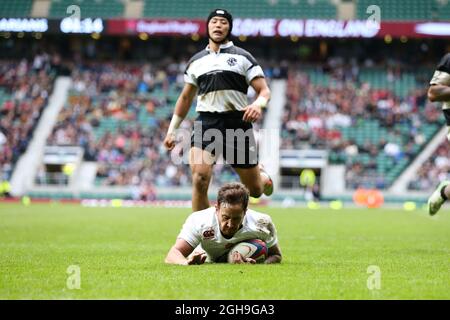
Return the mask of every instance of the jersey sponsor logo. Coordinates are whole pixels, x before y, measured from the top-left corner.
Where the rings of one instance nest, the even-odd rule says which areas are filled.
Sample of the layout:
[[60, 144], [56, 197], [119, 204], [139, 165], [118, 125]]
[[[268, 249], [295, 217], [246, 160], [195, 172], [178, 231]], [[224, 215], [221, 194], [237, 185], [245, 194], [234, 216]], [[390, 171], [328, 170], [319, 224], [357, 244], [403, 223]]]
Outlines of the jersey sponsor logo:
[[215, 232], [213, 228], [211, 228], [206, 230], [202, 233], [203, 239], [211, 239], [215, 237]]

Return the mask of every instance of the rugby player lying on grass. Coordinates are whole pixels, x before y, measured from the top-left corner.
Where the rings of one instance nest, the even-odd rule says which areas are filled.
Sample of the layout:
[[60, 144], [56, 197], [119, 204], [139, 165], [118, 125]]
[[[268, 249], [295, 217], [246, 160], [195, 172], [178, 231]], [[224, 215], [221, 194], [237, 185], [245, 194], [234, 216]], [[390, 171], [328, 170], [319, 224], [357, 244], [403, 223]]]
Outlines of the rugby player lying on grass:
[[[227, 262], [229, 250], [238, 243], [252, 239], [259, 239], [265, 242], [268, 248], [267, 257], [264, 263], [280, 263], [282, 258], [276, 234], [276, 229], [271, 219], [268, 215], [248, 209], [249, 193], [248, 189], [241, 183], [229, 183], [220, 188], [216, 205], [207, 209], [195, 212], [190, 215], [183, 226], [174, 246], [170, 249], [165, 260], [166, 263], [183, 265], [202, 264], [206, 261], [215, 262]], [[254, 259], [244, 257], [239, 253], [235, 252], [231, 258], [231, 263], [256, 263]]]

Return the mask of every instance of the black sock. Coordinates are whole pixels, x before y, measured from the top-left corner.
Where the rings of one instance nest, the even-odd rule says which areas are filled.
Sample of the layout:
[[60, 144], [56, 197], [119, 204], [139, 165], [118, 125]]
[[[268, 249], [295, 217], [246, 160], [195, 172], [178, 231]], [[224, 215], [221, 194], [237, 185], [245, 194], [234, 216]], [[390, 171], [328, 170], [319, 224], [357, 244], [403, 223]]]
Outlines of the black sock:
[[448, 198], [445, 193], [445, 188], [448, 186], [443, 186], [445, 187], [442, 187], [440, 192], [441, 194], [441, 196], [445, 201], [449, 199]]

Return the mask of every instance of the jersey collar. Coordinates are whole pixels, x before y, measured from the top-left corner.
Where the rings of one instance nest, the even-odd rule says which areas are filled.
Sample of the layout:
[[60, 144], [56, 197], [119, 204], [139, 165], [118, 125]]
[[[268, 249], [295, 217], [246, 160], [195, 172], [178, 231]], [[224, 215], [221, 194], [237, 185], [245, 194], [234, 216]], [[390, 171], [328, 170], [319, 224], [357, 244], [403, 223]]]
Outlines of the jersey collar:
[[[219, 52], [217, 53], [220, 53], [222, 49], [230, 48], [230, 47], [234, 46], [233, 42], [231, 41], [229, 41], [225, 44], [221, 44], [219, 47]], [[209, 47], [209, 43], [206, 48], [207, 51], [211, 53], [212, 52], [213, 52]]]

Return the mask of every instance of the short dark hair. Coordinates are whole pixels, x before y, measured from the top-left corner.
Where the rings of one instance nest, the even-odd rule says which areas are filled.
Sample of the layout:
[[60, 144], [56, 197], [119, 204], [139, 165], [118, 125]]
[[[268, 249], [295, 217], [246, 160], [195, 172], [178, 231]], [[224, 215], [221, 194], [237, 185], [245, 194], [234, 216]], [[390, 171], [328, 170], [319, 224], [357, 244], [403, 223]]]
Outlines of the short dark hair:
[[249, 199], [249, 190], [241, 183], [227, 183], [220, 188], [218, 192], [217, 202], [219, 207], [222, 203], [235, 204], [241, 204], [243, 209], [246, 210], [248, 205]]

